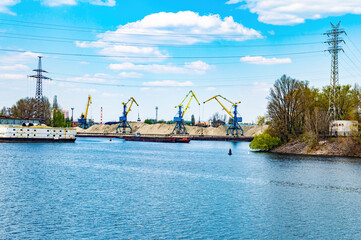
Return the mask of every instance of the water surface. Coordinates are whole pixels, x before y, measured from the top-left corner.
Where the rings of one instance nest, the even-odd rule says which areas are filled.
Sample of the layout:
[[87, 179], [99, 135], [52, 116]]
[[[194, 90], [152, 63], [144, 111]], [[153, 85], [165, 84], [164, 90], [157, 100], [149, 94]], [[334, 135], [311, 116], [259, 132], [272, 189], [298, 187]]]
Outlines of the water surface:
[[[0, 144], [0, 239], [78, 239], [82, 238], [99, 239], [177, 239], [181, 238], [206, 239], [361, 239], [361, 159], [343, 158], [291, 156], [249, 152], [248, 143], [212, 142], [193, 141], [187, 144], [128, 142], [118, 139], [79, 139], [73, 144]], [[233, 156], [227, 156], [228, 148], [232, 148]]]

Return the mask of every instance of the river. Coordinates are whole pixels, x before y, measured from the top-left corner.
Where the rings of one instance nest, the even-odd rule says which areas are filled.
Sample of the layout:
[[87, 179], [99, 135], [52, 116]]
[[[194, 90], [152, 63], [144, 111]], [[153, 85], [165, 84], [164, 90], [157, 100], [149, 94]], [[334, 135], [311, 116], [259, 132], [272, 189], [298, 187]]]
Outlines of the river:
[[[292, 156], [249, 152], [248, 143], [192, 141], [188, 144], [126, 142], [120, 139], [79, 139], [73, 144], [0, 144], [0, 239], [180, 239], [352, 239], [361, 239], [361, 160], [354, 158]], [[230, 147], [234, 155], [227, 155]]]

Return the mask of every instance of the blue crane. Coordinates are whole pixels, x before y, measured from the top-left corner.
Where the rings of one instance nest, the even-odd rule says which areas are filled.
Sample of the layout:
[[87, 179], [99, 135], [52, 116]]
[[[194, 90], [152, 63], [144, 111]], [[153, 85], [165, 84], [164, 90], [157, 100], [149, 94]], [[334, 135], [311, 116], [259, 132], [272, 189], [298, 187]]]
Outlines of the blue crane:
[[[185, 127], [183, 118], [186, 112], [189, 107], [190, 103], [193, 98], [198, 102], [198, 105], [201, 105], [200, 104], [197, 98], [192, 90], [189, 91], [189, 92], [181, 103], [180, 105], [174, 107], [177, 108], [178, 108], [178, 116], [174, 117], [174, 122], [176, 122], [176, 124], [171, 134], [188, 134]], [[183, 112], [182, 110], [183, 104], [188, 97], [189, 95], [190, 97], [190, 98], [186, 107]]]
[[89, 123], [87, 122], [87, 118], [89, 106], [92, 103], [91, 96], [90, 94], [88, 97], [88, 100], [87, 105], [85, 113], [86, 114], [82, 113], [80, 118], [78, 120], [78, 127], [85, 129], [89, 128]]
[[[242, 122], [242, 117], [238, 117], [237, 107], [241, 102], [241, 101], [234, 103], [224, 97], [220, 95], [217, 95], [203, 102], [203, 104], [213, 99], [214, 99], [222, 106], [223, 110], [225, 110], [232, 119], [232, 124], [228, 127], [227, 131], [227, 135], [229, 135], [229, 134], [238, 136], [238, 133], [239, 129], [242, 133], [241, 134], [242, 137], [244, 132], [243, 130], [239, 123], [240, 122]], [[227, 109], [218, 98], [221, 98], [228, 102], [232, 104], [230, 110]], [[234, 110], [233, 115], [231, 112], [232, 108], [234, 108]]]
[[[126, 128], [129, 128], [130, 130], [129, 134], [130, 133], [132, 133], [132, 129], [128, 121], [127, 120], [128, 113], [131, 111], [131, 108], [134, 102], [137, 106], [139, 106], [135, 99], [132, 96], [125, 104], [124, 102], [122, 103], [123, 107], [123, 116], [119, 118], [119, 124], [117, 128], [116, 129], [116, 133], [118, 133], [120, 128], [123, 128], [122, 133], [126, 133]], [[127, 105], [130, 104], [130, 105], [127, 109]]]

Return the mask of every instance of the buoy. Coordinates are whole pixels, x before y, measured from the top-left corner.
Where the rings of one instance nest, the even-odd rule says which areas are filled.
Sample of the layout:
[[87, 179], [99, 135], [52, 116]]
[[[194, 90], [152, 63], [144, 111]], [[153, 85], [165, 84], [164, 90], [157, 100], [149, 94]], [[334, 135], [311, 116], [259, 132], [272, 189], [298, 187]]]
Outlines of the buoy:
[[232, 155], [232, 150], [230, 148], [229, 151], [228, 155]]

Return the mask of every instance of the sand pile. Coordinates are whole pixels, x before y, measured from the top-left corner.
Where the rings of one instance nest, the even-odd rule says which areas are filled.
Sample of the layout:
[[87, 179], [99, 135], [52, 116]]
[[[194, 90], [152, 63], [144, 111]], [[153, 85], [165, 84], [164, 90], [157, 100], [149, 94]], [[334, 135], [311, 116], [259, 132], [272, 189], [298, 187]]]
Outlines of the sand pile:
[[[135, 122], [131, 122], [130, 124], [133, 130], [133, 133], [148, 134], [170, 134], [174, 128], [175, 124], [150, 124]], [[221, 136], [226, 136], [227, 127], [223, 126], [216, 127], [206, 127], [208, 128], [193, 126], [186, 126], [187, 132], [191, 135], [200, 135]], [[119, 124], [109, 125], [102, 125], [98, 124], [91, 127], [85, 130], [80, 128], [76, 128], [77, 132], [82, 133], [80, 132], [91, 133], [116, 133], [116, 129]], [[262, 132], [267, 129], [267, 126], [243, 126], [244, 136], [251, 137]], [[120, 132], [123, 130], [121, 129], [118, 131]]]

